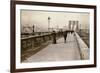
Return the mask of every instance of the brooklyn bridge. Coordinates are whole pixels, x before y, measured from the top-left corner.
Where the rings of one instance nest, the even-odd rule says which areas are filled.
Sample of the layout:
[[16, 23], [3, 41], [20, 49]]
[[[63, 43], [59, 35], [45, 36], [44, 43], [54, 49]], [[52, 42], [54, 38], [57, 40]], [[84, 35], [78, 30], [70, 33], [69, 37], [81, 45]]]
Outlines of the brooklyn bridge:
[[[27, 27], [23, 27], [23, 30], [26, 31], [27, 31], [27, 29], [33, 32], [31, 33], [21, 33], [21, 62], [36, 62], [53, 61], [59, 61], [76, 60], [85, 60], [89, 59], [89, 29], [80, 29], [79, 25], [79, 21], [72, 21], [70, 20], [69, 22], [68, 29], [65, 30], [64, 28], [59, 28], [58, 26], [54, 28], [50, 28], [50, 19], [48, 16], [48, 31], [46, 32], [38, 32], [34, 31], [35, 26], [34, 25], [30, 27], [31, 26]], [[64, 31], [66, 31], [66, 35], [67, 34], [65, 38], [64, 37]]]

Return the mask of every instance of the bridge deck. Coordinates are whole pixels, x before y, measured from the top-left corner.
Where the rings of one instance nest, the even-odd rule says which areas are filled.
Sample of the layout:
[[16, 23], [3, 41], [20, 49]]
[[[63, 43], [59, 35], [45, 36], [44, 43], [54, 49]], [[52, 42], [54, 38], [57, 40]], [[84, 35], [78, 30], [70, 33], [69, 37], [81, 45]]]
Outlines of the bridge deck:
[[35, 62], [50, 61], [59, 61], [74, 60], [80, 60], [80, 54], [78, 46], [75, 38], [73, 34], [69, 33], [67, 39], [66, 43], [64, 43], [64, 41], [63, 37], [57, 40], [57, 44], [51, 44], [46, 47], [34, 55], [33, 55], [23, 62]]

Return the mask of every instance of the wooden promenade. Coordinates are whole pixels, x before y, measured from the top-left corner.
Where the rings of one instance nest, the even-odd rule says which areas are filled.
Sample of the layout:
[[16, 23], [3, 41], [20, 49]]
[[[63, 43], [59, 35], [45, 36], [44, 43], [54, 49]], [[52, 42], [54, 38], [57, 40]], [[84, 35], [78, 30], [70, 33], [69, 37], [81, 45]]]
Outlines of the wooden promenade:
[[[40, 51], [35, 54], [31, 56], [22, 62], [38, 62], [53, 61], [60, 61], [75, 60], [80, 60], [83, 58], [81, 57], [82, 55], [81, 51], [82, 52], [80, 49], [82, 48], [79, 48], [80, 41], [79, 44], [77, 43], [78, 41], [76, 37], [75, 38], [75, 34], [73, 34], [69, 33], [65, 44], [64, 42], [64, 38], [62, 37], [57, 40], [57, 44], [51, 44], [46, 47]], [[86, 48], [86, 52], [87, 50], [89, 48]], [[85, 55], [88, 56], [88, 55], [89, 54]], [[88, 59], [88, 57], [85, 58]], [[86, 53], [88, 53], [87, 51]], [[82, 47], [83, 49], [83, 46]]]

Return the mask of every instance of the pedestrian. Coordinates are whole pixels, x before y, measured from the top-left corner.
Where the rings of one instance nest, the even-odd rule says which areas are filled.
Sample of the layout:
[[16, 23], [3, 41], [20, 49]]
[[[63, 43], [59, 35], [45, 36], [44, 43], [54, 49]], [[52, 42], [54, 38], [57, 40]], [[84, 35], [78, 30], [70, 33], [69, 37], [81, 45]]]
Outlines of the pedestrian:
[[71, 33], [72, 35], [74, 31], [71, 31]]
[[63, 33], [64, 39], [64, 43], [66, 43], [67, 33], [67, 31], [64, 31]]
[[53, 44], [56, 44], [56, 32], [54, 30], [52, 34], [53, 38]]

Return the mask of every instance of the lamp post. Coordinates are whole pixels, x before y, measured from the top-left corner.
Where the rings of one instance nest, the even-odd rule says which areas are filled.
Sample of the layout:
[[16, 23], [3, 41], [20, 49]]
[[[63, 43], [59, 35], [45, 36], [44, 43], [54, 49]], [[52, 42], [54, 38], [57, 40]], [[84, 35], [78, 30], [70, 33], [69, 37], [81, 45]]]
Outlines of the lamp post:
[[35, 26], [33, 24], [32, 28], [33, 26], [33, 36], [34, 34], [34, 28]]
[[50, 30], [50, 19], [52, 18], [48, 17], [48, 32], [50, 32], [49, 28]]

